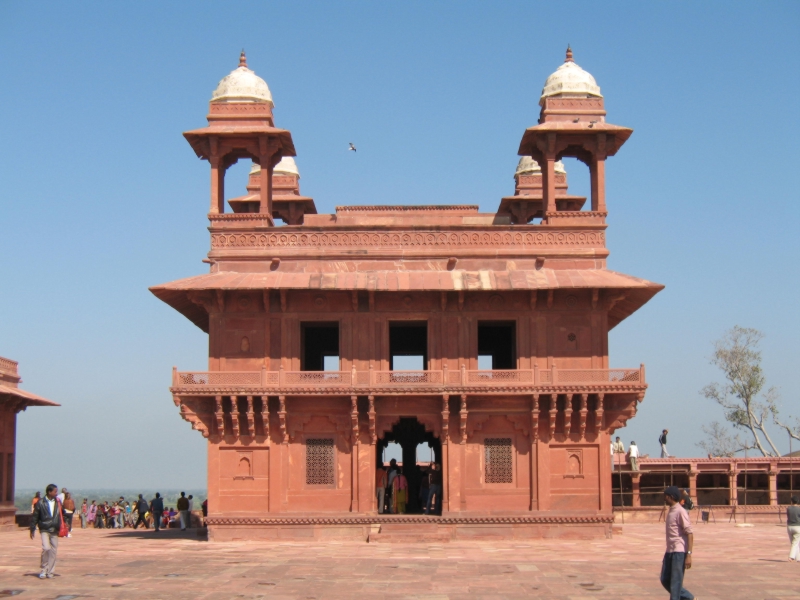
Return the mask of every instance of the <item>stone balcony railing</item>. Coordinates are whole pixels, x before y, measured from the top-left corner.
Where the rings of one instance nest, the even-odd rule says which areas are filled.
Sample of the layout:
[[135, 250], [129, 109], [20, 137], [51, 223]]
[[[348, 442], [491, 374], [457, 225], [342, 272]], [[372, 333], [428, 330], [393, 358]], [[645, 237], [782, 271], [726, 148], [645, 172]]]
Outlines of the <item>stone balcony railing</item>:
[[240, 388], [244, 391], [262, 389], [287, 390], [305, 388], [340, 388], [368, 393], [372, 389], [394, 389], [439, 388], [443, 389], [476, 388], [487, 390], [512, 387], [533, 388], [576, 387], [636, 389], [646, 387], [644, 364], [637, 369], [567, 369], [495, 370], [468, 370], [464, 368], [455, 370], [383, 371], [376, 370], [324, 371], [287, 371], [283, 370], [187, 372], [173, 370], [172, 388], [201, 394], [208, 393], [217, 388]]

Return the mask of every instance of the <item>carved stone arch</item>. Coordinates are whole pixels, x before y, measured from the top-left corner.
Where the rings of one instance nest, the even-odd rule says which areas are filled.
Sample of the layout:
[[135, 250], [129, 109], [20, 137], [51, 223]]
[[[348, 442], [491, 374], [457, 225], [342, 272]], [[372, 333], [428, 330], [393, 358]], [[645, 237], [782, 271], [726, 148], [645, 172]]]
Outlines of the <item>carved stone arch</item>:
[[419, 414], [415, 417], [424, 427], [426, 432], [432, 433], [437, 438], [441, 438], [441, 428], [442, 418], [441, 414]]

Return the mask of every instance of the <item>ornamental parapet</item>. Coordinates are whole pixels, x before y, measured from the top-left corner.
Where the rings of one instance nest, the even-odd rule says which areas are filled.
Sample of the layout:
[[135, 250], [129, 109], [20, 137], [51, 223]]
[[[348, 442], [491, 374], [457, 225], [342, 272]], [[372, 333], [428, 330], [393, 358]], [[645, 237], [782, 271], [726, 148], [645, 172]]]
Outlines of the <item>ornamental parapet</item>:
[[450, 369], [410, 371], [351, 370], [347, 371], [287, 371], [283, 370], [186, 372], [173, 370], [171, 391], [177, 395], [209, 395], [233, 393], [264, 394], [327, 394], [464, 393], [538, 392], [543, 393], [564, 393], [573, 391], [638, 392], [646, 389], [645, 370], [642, 364], [638, 369], [571, 369], [487, 370]]
[[316, 227], [300, 226], [268, 227], [262, 215], [245, 213], [211, 215], [211, 256], [220, 258], [238, 255], [259, 255], [267, 252], [276, 256], [300, 253], [304, 255], [327, 255], [357, 251], [361, 254], [374, 255], [400, 253], [404, 256], [440, 254], [458, 256], [465, 253], [472, 255], [485, 251], [513, 255], [535, 252], [550, 255], [582, 251], [592, 255], [599, 254], [606, 255], [605, 230], [602, 215], [564, 215], [562, 226], [520, 225], [500, 225], [405, 227], [390, 226], [348, 227]]

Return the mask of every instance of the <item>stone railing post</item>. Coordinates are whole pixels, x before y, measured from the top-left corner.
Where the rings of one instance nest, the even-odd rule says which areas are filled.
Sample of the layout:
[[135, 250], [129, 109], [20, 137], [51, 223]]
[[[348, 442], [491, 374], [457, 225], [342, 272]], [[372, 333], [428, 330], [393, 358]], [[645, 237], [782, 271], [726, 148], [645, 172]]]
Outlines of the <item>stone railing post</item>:
[[449, 372], [448, 367], [446, 361], [443, 365], [442, 370], [443, 379], [442, 382], [444, 387], [445, 387], [449, 384], [448, 375]]
[[463, 362], [460, 366], [461, 376], [461, 385], [464, 386], [467, 384], [466, 368]]
[[266, 387], [267, 383], [266, 366], [262, 364], [261, 369], [261, 388]]
[[285, 379], [284, 374], [284, 369], [283, 364], [281, 364], [279, 370], [279, 375], [278, 379], [279, 387], [283, 387]]
[[771, 468], [768, 472], [769, 484], [769, 506], [778, 506], [779, 504], [778, 500], [777, 479], [777, 471]]
[[176, 366], [173, 366], [172, 371], [172, 385], [173, 387], [177, 386], [178, 381], [177, 368]]
[[538, 386], [540, 383], [540, 377], [538, 364], [535, 363], [533, 366], [533, 382], [534, 386]]
[[644, 363], [640, 363], [640, 384], [645, 384], [645, 367]]
[[550, 370], [551, 372], [551, 385], [555, 385], [557, 381], [557, 373], [556, 366], [557, 365], [553, 364]]
[[357, 373], [355, 365], [355, 362], [353, 362], [351, 370], [351, 387], [352, 387], [356, 386], [357, 382]]

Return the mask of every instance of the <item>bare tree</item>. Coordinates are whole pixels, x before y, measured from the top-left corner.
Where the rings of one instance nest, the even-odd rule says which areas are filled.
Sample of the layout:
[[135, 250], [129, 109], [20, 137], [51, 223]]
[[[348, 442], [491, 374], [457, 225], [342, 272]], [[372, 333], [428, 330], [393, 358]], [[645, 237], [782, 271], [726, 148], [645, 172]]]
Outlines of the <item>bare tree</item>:
[[796, 440], [800, 440], [800, 419], [796, 418], [794, 426], [789, 425], [781, 421], [778, 417], [777, 410], [773, 415], [773, 419], [775, 424], [785, 430], [790, 437]]
[[777, 419], [778, 412], [777, 401], [779, 396], [776, 388], [772, 387], [762, 394], [766, 381], [761, 368], [761, 355], [759, 344], [764, 336], [759, 330], [735, 326], [715, 342], [711, 363], [721, 369], [727, 381], [725, 384], [712, 383], [704, 387], [701, 392], [706, 398], [714, 400], [723, 408], [726, 420], [732, 424], [735, 428], [749, 432], [752, 437], [752, 446], [766, 456], [780, 456], [765, 427], [768, 416]]
[[727, 428], [717, 421], [713, 421], [709, 426], [703, 425], [702, 429], [708, 438], [696, 444], [698, 447], [702, 448], [712, 457], [732, 457], [738, 452], [744, 450], [748, 447], [739, 435], [731, 436]]

